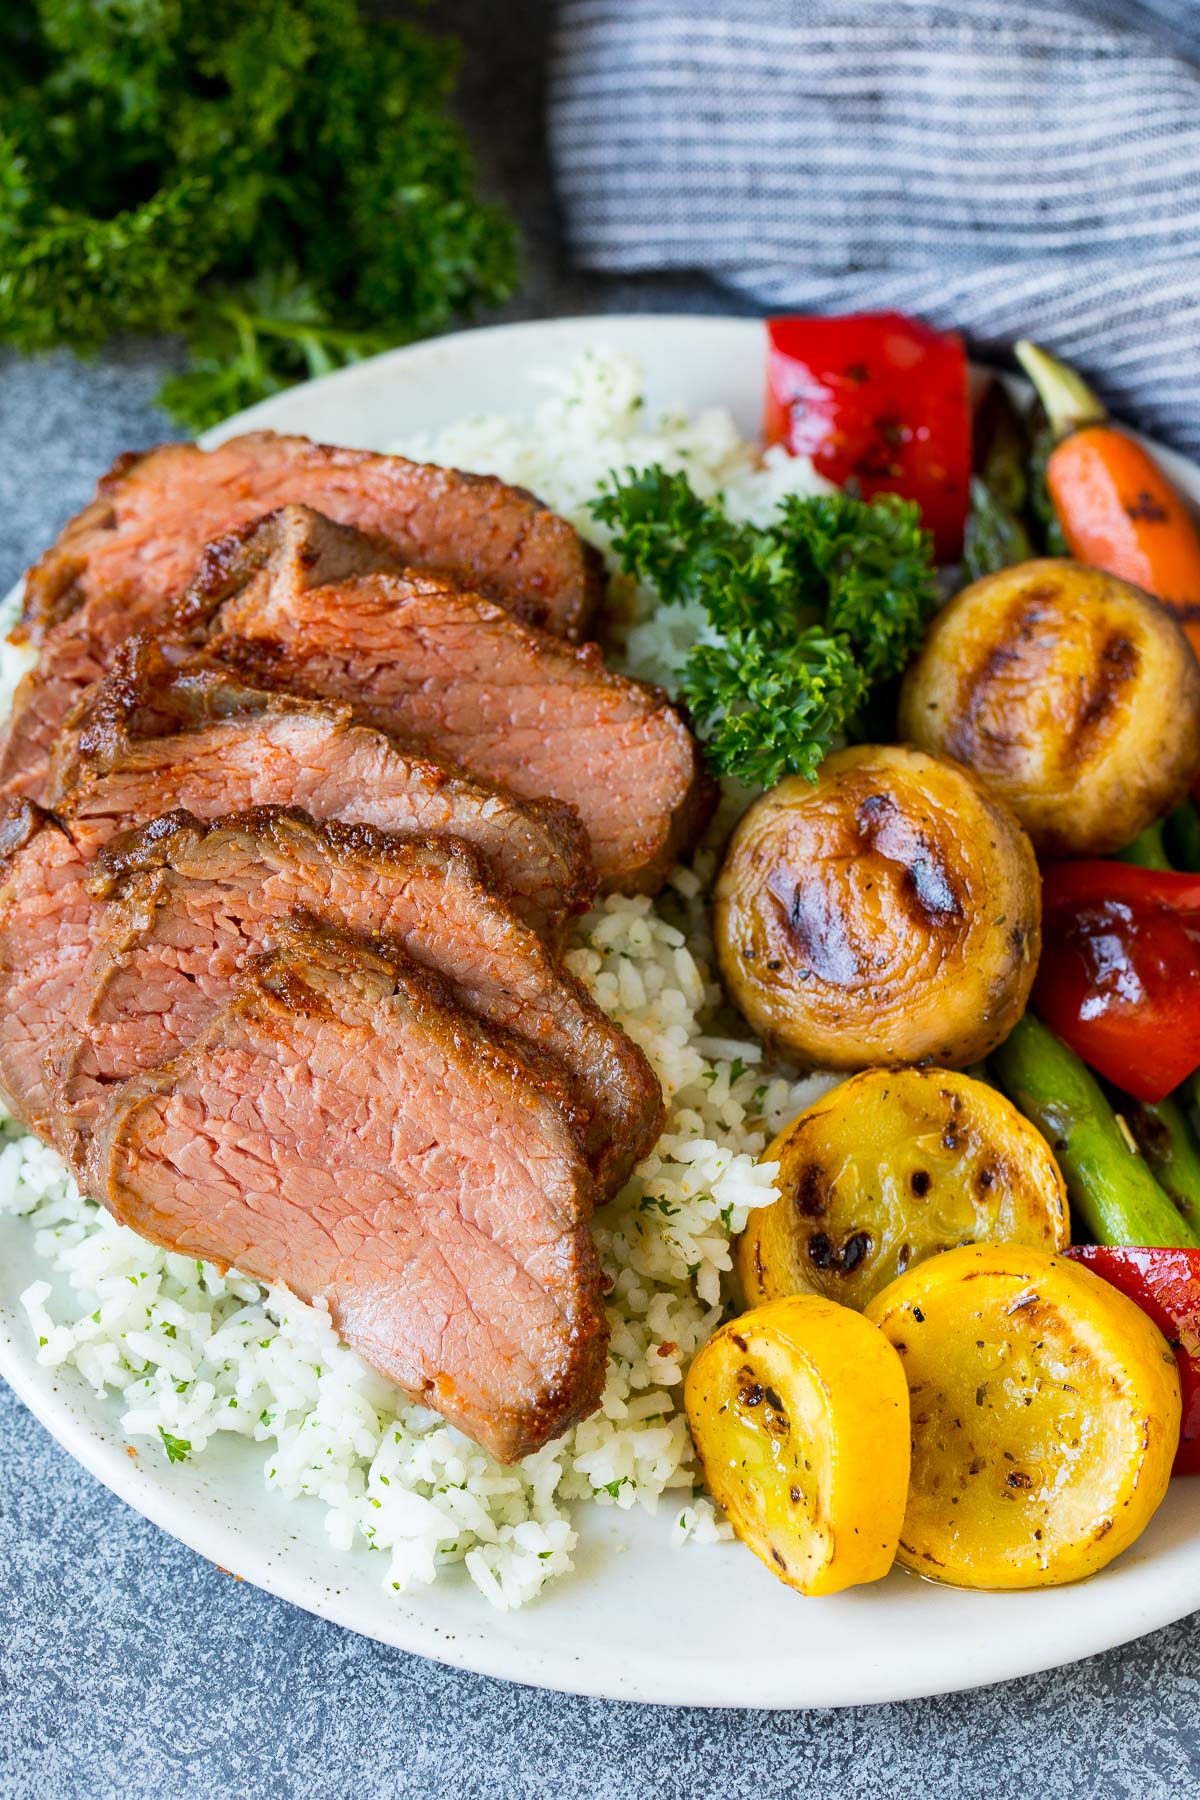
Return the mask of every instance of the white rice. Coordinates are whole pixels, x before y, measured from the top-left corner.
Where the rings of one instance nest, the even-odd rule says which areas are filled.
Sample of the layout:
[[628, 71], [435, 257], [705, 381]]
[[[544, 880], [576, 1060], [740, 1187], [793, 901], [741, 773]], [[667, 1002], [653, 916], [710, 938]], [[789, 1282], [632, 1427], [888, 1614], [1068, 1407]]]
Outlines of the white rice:
[[[236, 1433], [257, 1446], [268, 1486], [321, 1500], [332, 1542], [377, 1550], [383, 1590], [400, 1593], [461, 1562], [483, 1594], [501, 1609], [519, 1606], [572, 1567], [574, 1502], [662, 1513], [665, 1541], [711, 1541], [729, 1532], [700, 1488], [680, 1399], [688, 1361], [721, 1318], [731, 1264], [730, 1243], [752, 1209], [775, 1199], [774, 1166], [756, 1162], [773, 1132], [832, 1083], [821, 1075], [800, 1083], [764, 1066], [761, 1047], [725, 1012], [714, 977], [705, 901], [716, 863], [711, 846], [677, 872], [660, 900], [608, 898], [580, 926], [567, 960], [603, 1006], [649, 1054], [670, 1106], [665, 1134], [618, 1199], [598, 1213], [593, 1227], [608, 1278], [611, 1345], [607, 1383], [599, 1413], [515, 1468], [503, 1468], [436, 1415], [409, 1402], [337, 1341], [326, 1312], [277, 1289], [155, 1249], [84, 1199], [53, 1152], [8, 1125], [0, 1149], [0, 1211], [27, 1215], [48, 1271], [22, 1297], [44, 1366], [73, 1365], [97, 1391], [118, 1397], [124, 1434], [166, 1458], [198, 1457], [219, 1433]], [[812, 491], [820, 485], [805, 463], [769, 455], [763, 462], [722, 411], [647, 419], [640, 397], [641, 371], [631, 358], [598, 350], [583, 357], [531, 417], [480, 418], [400, 449], [527, 484], [605, 548], [585, 503], [612, 470], [658, 463], [687, 470], [693, 485], [745, 518], [764, 515], [784, 491]], [[699, 624], [683, 608], [654, 616], [651, 597], [616, 582], [617, 653], [632, 671], [668, 684]]]

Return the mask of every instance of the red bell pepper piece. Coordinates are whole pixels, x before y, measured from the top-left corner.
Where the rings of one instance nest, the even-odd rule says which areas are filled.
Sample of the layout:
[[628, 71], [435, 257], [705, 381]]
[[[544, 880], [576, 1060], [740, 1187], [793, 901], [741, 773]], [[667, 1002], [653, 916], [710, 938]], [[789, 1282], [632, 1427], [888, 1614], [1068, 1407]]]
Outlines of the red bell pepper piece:
[[1081, 1262], [1136, 1302], [1162, 1331], [1174, 1349], [1179, 1371], [1182, 1401], [1182, 1428], [1173, 1474], [1200, 1474], [1200, 1250], [1181, 1248], [1113, 1248], [1087, 1245], [1072, 1247], [1064, 1254]]
[[1058, 865], [1046, 870], [1043, 891], [1043, 949], [1032, 1004], [1047, 1025], [1100, 1074], [1140, 1101], [1160, 1101], [1200, 1065], [1200, 876], [1097, 860]]
[[962, 340], [895, 312], [826, 318], [793, 317], [768, 320], [766, 442], [784, 444], [794, 454], [810, 456], [819, 472], [839, 487], [854, 479], [863, 495], [892, 491], [920, 504], [925, 525], [933, 532], [939, 561], [955, 561], [961, 553], [971, 469], [971, 427], [967, 364]]

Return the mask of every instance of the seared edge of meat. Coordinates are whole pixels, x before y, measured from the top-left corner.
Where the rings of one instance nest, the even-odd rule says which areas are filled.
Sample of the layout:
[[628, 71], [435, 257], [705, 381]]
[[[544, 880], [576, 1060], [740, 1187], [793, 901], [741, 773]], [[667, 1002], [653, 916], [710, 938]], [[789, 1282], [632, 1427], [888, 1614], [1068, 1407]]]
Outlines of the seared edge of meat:
[[[216, 503], [196, 546], [291, 498], [317, 505], [351, 525], [366, 523], [407, 565], [442, 569], [509, 603], [524, 605], [569, 638], [582, 636], [604, 595], [603, 565], [596, 551], [528, 491], [485, 476], [265, 431], [234, 437], [212, 451], [176, 442], [120, 456], [99, 482], [94, 499], [68, 522], [52, 547], [34, 565], [26, 577], [22, 632], [36, 640], [87, 601], [89, 556], [122, 530], [123, 515], [138, 504], [144, 487], [183, 514], [198, 512], [196, 493]], [[175, 587], [193, 575], [192, 567], [171, 565]]]
[[112, 498], [128, 475], [151, 453], [146, 451], [128, 451], [118, 454], [109, 469], [99, 478], [93, 498], [66, 522], [54, 544], [25, 572], [20, 618], [10, 634], [15, 642], [40, 642], [53, 627], [72, 614], [85, 602], [79, 582], [87, 567], [86, 544], [93, 532], [113, 529], [117, 521]]
[[[244, 523], [202, 546], [191, 581], [164, 607], [163, 624], [165, 631], [203, 644], [207, 626], [226, 603], [237, 598], [256, 576], [271, 568], [304, 588], [330, 586], [373, 574], [425, 579], [450, 589], [463, 585], [462, 578], [449, 569], [407, 565], [384, 539], [335, 520], [318, 509], [290, 503]], [[556, 636], [547, 619], [546, 608], [534, 600], [490, 593], [486, 596], [507, 613]], [[299, 521], [318, 516], [322, 522], [320, 534], [305, 530]]]

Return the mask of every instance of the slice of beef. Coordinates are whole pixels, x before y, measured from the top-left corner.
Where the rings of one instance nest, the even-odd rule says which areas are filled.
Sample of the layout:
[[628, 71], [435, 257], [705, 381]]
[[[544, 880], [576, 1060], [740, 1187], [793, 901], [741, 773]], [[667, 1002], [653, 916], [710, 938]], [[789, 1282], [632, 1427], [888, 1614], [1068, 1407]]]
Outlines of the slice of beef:
[[99, 859], [90, 891], [106, 904], [101, 934], [50, 1055], [58, 1147], [79, 1168], [98, 1117], [121, 1082], [176, 1057], [201, 1035], [249, 959], [275, 946], [281, 926], [296, 916], [310, 917], [371, 942], [384, 939], [444, 978], [457, 1004], [554, 1060], [601, 1196], [613, 1192], [657, 1139], [663, 1123], [662, 1091], [643, 1055], [550, 956], [543, 944], [486, 885], [481, 864], [467, 849], [444, 841], [400, 839], [360, 825], [318, 824], [301, 811], [267, 807], [205, 825], [181, 811], [112, 841]]
[[95, 904], [87, 889], [88, 862], [56, 819], [26, 803], [0, 825], [0, 1082], [6, 1105], [16, 1118], [46, 1139], [51, 1138], [51, 1107], [45, 1081], [45, 1057], [52, 1037], [64, 1018], [92, 947]]
[[84, 691], [104, 674], [108, 655], [99, 651], [87, 627], [87, 614], [78, 614], [56, 626], [43, 646], [37, 664], [18, 683], [9, 717], [0, 730], [0, 804], [12, 804], [26, 798], [40, 804], [47, 800], [50, 756], [59, 730]]
[[[75, 711], [109, 671], [116, 671], [116, 689], [123, 694], [129, 682], [123, 665], [130, 643], [154, 642], [164, 670], [187, 655], [184, 646], [133, 630], [154, 623], [146, 609], [131, 603], [120, 584], [103, 585], [48, 630], [36, 666], [19, 683], [0, 747], [0, 799], [29, 798], [40, 803], [47, 801], [54, 774], [47, 775], [61, 728], [70, 729]], [[403, 565], [382, 541], [357, 532], [329, 533], [319, 551], [321, 580], [341, 580], [373, 570], [399, 571]], [[207, 551], [208, 579], [214, 579], [222, 549]], [[165, 623], [169, 595], [162, 595], [154, 612], [159, 623]]]
[[604, 593], [601, 560], [566, 521], [549, 512], [529, 493], [490, 478], [263, 431], [235, 438], [212, 452], [187, 444], [167, 444], [145, 454], [122, 456], [99, 485], [95, 500], [72, 520], [26, 578], [23, 632], [43, 647], [37, 668], [21, 682], [0, 748], [0, 798], [45, 800], [46, 762], [55, 734], [83, 687], [103, 675], [117, 646], [133, 631], [157, 624], [167, 604], [195, 574], [204, 544], [289, 501], [305, 502], [363, 531], [349, 550], [357, 565], [437, 567], [569, 639], [581, 637]]
[[338, 819], [417, 836], [451, 836], [475, 849], [524, 921], [557, 946], [569, 919], [587, 906], [595, 888], [586, 838], [574, 813], [562, 804], [520, 799], [505, 789], [403, 748], [392, 736], [355, 722], [348, 707], [253, 691], [222, 674], [167, 670], [152, 645], [134, 641], [124, 650], [112, 675], [97, 689], [62, 743], [51, 792], [52, 805], [90, 856], [116, 832], [182, 806], [205, 821], [260, 805], [297, 805], [318, 819]]
[[422, 748], [531, 796], [548, 795], [574, 806], [588, 834], [599, 879], [610, 890], [654, 892], [705, 821], [713, 795], [690, 730], [662, 693], [608, 671], [596, 646], [575, 647], [525, 624], [492, 602], [428, 575], [371, 573], [323, 584], [318, 572], [334, 558], [327, 544], [347, 531], [306, 508], [288, 506], [225, 544], [209, 547], [200, 576], [178, 603], [177, 623], [212, 658], [267, 686], [352, 702], [358, 715]]
[[37, 638], [69, 614], [93, 603], [92, 634], [109, 647], [157, 611], [191, 579], [205, 543], [289, 502], [302, 502], [384, 541], [405, 565], [447, 571], [505, 603], [534, 608], [542, 624], [571, 638], [581, 637], [604, 590], [600, 560], [565, 520], [547, 511], [533, 495], [498, 480], [370, 452], [321, 445], [306, 438], [258, 432], [230, 439], [214, 451], [179, 442], [121, 458], [101, 481], [94, 501], [72, 520], [26, 578], [25, 626]]
[[121, 1222], [176, 1252], [230, 1266], [329, 1305], [338, 1332], [372, 1365], [507, 1462], [531, 1452], [595, 1409], [603, 1386], [606, 1340], [600, 1270], [587, 1226], [591, 1181], [557, 1100], [545, 1093], [531, 1059], [457, 1007], [442, 985], [392, 950], [375, 952], [296, 928], [287, 943], [241, 977], [234, 997], [197, 1044], [166, 1068], [131, 1080], [105, 1123], [98, 1195]]

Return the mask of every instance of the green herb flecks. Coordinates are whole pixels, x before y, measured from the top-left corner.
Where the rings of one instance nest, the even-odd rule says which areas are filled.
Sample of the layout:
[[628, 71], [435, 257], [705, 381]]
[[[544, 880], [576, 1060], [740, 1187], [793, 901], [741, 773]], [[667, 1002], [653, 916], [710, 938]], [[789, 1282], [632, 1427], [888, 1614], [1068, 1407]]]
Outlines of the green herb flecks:
[[446, 327], [458, 314], [505, 299], [514, 282], [514, 234], [506, 218], [474, 197], [474, 167], [465, 137], [446, 113], [455, 49], [404, 22], [365, 16], [353, 0], [122, 0], [119, 5], [80, 6], [77, 0], [36, 0], [0, 11], [0, 338], [26, 351], [66, 344], [93, 351], [116, 332], [180, 332], [188, 342], [190, 367], [167, 384], [163, 398], [183, 423], [197, 430], [289, 383]]
[[171, 1463], [179, 1463], [188, 1460], [192, 1449], [191, 1442], [168, 1433], [163, 1427], [159, 1425], [158, 1430], [168, 1458]]
[[837, 738], [851, 731], [875, 687], [900, 673], [937, 601], [931, 536], [920, 526], [918, 508], [890, 494], [865, 502], [843, 493], [785, 499], [771, 524], [760, 528], [732, 521], [719, 505], [699, 499], [684, 476], [655, 467], [618, 478], [592, 504], [593, 513], [614, 532], [614, 548], [626, 573], [653, 587], [666, 606], [698, 600], [711, 626], [711, 638], [692, 647], [679, 686], [715, 772], [766, 787], [792, 772], [811, 778]]

